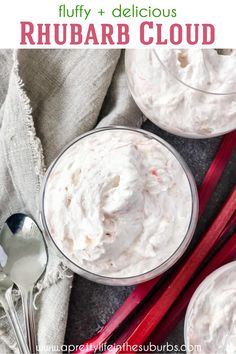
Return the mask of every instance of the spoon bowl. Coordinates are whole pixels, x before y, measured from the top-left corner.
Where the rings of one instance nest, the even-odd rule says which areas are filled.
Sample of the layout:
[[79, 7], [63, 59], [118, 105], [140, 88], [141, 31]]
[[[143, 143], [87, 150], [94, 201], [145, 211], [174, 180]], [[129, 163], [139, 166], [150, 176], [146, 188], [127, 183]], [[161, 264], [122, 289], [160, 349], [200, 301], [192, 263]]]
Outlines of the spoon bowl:
[[8, 218], [2, 229], [1, 234], [0, 244], [5, 255], [5, 264], [2, 268], [3, 272], [10, 277], [10, 278], [16, 285], [21, 284], [21, 286], [33, 286], [37, 282], [44, 272], [47, 262], [47, 256], [45, 244], [40, 230], [36, 223], [28, 216], [21, 214], [14, 214]]
[[2, 260], [1, 265], [1, 270], [11, 281], [17, 285], [21, 293], [25, 320], [28, 343], [31, 353], [36, 353], [36, 340], [33, 305], [33, 290], [35, 285], [45, 272], [48, 256], [45, 242], [41, 232], [38, 226], [33, 219], [26, 215], [22, 214], [14, 214], [7, 219], [1, 231], [0, 238], [0, 256]]

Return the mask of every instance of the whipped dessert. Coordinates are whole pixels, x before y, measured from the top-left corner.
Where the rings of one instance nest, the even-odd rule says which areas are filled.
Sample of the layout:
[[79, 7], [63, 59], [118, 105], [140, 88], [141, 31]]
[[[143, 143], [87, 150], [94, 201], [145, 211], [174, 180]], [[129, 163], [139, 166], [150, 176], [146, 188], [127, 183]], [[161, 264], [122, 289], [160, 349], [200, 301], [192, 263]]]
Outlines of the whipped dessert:
[[135, 276], [149, 271], [157, 267], [170, 258], [180, 246], [187, 234], [191, 219], [193, 204], [189, 181], [181, 164], [169, 149], [156, 139], [147, 137], [143, 133], [126, 129], [117, 129], [98, 130], [80, 139], [72, 145], [63, 153], [50, 172], [45, 189], [44, 208], [44, 215], [48, 229], [54, 241], [62, 252], [77, 265], [95, 274], [118, 278]]
[[[179, 50], [158, 48], [158, 50], [126, 50], [126, 69], [130, 88], [133, 96], [136, 102], [145, 115], [156, 124], [174, 134], [199, 138], [209, 137], [219, 135], [236, 129], [236, 93], [236, 73], [236, 50], [194, 49]], [[205, 92], [197, 91], [201, 90]]]
[[231, 354], [236, 353], [236, 262], [232, 262], [220, 268], [207, 277], [197, 290], [192, 299], [186, 316], [185, 331], [186, 342], [187, 346], [199, 349], [196, 351], [191, 351], [191, 353], [212, 354]]

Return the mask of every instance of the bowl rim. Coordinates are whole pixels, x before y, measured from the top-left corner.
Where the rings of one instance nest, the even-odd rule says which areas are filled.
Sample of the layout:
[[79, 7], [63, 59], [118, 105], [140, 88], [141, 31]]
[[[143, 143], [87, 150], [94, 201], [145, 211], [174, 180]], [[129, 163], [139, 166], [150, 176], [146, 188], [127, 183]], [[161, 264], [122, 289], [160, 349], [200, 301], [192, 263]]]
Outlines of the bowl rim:
[[[56, 249], [69, 265], [72, 270], [79, 274], [83, 274], [87, 278], [104, 284], [119, 285], [132, 285], [149, 280], [169, 269], [182, 256], [192, 239], [197, 223], [199, 206], [197, 189], [194, 177], [186, 163], [179, 153], [167, 142], [158, 136], [148, 131], [142, 129], [113, 125], [105, 127], [93, 129], [79, 136], [66, 145], [50, 165], [45, 174], [40, 192], [40, 217], [44, 233], [48, 240]], [[192, 205], [191, 213], [187, 231], [180, 244], [173, 254], [167, 259], [156, 267], [141, 274], [133, 275], [135, 276], [119, 277], [107, 276], [94, 273], [80, 266], [60, 249], [50, 232], [48, 227], [45, 212], [45, 196], [47, 184], [50, 175], [59, 160], [67, 150], [79, 141], [91, 135], [106, 131], [129, 131], [142, 134], [149, 139], [154, 139], [168, 150], [180, 164], [187, 178], [191, 195]], [[176, 260], [172, 260], [176, 255]]]

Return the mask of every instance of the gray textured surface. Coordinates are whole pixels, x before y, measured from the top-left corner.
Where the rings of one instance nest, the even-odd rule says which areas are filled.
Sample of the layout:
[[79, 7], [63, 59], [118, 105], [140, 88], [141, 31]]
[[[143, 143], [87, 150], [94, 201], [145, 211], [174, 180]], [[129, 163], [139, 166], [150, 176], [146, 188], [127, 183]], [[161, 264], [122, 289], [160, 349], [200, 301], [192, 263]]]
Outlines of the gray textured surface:
[[[96, 284], [76, 276], [74, 280], [70, 303], [69, 315], [67, 327], [66, 340], [66, 344], [79, 344], [91, 337], [119, 306], [124, 300], [131, 290], [131, 287], [111, 287]], [[144, 124], [143, 128], [154, 133], [168, 141], [182, 155], [189, 166], [199, 186], [208, 167], [216, 152], [220, 142], [221, 138], [198, 140], [180, 138], [167, 133], [153, 125], [148, 121]], [[195, 243], [209, 223], [214, 217], [233, 186], [235, 182], [236, 155], [230, 162], [208, 206], [207, 210], [197, 228], [195, 235]], [[169, 343], [178, 344], [183, 343], [183, 322], [181, 322], [168, 339]]]

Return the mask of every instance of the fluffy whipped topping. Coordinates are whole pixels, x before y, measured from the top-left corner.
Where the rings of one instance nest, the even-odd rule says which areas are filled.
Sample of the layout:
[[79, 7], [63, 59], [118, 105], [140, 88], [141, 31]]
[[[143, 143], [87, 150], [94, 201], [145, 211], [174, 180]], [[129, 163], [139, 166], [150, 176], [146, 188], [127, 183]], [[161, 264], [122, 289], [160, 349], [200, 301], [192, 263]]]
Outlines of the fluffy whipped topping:
[[189, 315], [187, 315], [186, 324], [186, 333], [188, 344], [195, 346], [199, 349], [190, 353], [213, 354], [232, 354], [236, 353], [236, 261], [220, 268], [209, 276], [201, 285], [192, 301], [194, 302], [190, 306]]
[[162, 64], [157, 58], [154, 50], [129, 50], [126, 54], [126, 69], [128, 76], [130, 87], [135, 100], [144, 114], [159, 126], [176, 134], [200, 137], [205, 137], [221, 134], [236, 129], [236, 95], [216, 95], [197, 91], [188, 87], [169, 74], [170, 73], [186, 84], [192, 87], [209, 92], [218, 93], [231, 93], [236, 92], [236, 50], [217, 51], [213, 49], [187, 49], [183, 50], [163, 49], [159, 48], [156, 52], [167, 70], [164, 69]]
[[150, 139], [140, 133], [129, 130], [113, 130], [98, 131], [80, 140], [70, 147], [60, 158], [54, 167], [49, 177], [45, 191], [44, 207], [47, 225], [53, 238], [61, 250], [72, 260], [81, 267], [96, 274], [114, 277], [127, 277], [142, 274], [156, 267], [164, 262], [175, 252], [182, 242], [187, 232], [190, 223], [192, 208], [192, 200], [189, 182], [181, 165], [170, 151], [155, 139]]

